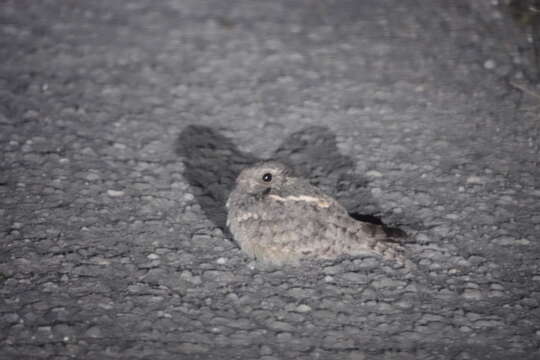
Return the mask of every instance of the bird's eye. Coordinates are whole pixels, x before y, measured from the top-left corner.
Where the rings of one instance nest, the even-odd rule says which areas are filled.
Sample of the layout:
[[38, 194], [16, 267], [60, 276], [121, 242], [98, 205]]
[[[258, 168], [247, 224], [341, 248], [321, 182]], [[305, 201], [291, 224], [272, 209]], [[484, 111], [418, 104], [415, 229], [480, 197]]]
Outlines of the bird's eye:
[[272, 174], [270, 173], [266, 173], [262, 176], [262, 180], [265, 182], [270, 182], [272, 179]]

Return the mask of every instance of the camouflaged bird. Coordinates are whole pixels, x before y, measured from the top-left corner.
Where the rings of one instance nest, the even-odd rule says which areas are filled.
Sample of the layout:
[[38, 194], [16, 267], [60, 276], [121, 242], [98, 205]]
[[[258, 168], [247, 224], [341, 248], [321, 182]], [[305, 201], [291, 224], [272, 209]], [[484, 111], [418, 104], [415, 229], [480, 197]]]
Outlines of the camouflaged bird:
[[335, 200], [304, 179], [295, 176], [289, 168], [279, 162], [265, 161], [243, 170], [236, 179], [236, 185], [229, 197], [226, 205], [228, 210], [227, 223], [237, 243], [249, 256], [273, 265], [295, 264], [304, 258], [333, 259], [341, 255], [376, 255], [399, 263], [409, 268], [410, 262], [402, 256], [402, 248], [388, 237], [382, 226], [358, 221], [350, 217], [346, 209]]

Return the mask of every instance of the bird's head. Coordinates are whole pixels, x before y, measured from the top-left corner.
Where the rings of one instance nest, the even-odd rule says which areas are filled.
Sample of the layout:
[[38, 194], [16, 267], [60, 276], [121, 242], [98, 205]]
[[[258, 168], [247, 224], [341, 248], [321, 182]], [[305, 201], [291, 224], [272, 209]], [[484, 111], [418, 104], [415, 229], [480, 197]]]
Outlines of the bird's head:
[[288, 176], [291, 176], [291, 170], [283, 164], [275, 161], [263, 161], [249, 168], [244, 169], [239, 175], [236, 180], [237, 187], [241, 188], [246, 193], [252, 195], [263, 195], [268, 194], [271, 192], [278, 192], [286, 184]]

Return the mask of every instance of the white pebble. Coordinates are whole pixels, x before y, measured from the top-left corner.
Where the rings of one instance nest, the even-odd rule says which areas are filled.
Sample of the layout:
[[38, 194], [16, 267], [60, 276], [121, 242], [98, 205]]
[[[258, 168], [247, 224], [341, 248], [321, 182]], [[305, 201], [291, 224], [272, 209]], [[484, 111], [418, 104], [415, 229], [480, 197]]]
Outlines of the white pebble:
[[108, 191], [107, 189], [107, 194], [112, 197], [120, 197], [124, 195], [125, 194], [124, 191], [115, 190], [109, 189]]
[[311, 311], [313, 309], [310, 306], [305, 304], [300, 304], [302, 305], [297, 306], [296, 311], [303, 313]]
[[366, 171], [366, 176], [371, 177], [382, 177], [383, 175], [382, 173], [376, 170], [371, 170], [367, 172]]
[[467, 178], [466, 181], [467, 184], [484, 184], [485, 182], [481, 177], [477, 176], [471, 176]]
[[490, 70], [494, 69], [496, 66], [495, 60], [489, 59], [484, 63], [484, 68]]

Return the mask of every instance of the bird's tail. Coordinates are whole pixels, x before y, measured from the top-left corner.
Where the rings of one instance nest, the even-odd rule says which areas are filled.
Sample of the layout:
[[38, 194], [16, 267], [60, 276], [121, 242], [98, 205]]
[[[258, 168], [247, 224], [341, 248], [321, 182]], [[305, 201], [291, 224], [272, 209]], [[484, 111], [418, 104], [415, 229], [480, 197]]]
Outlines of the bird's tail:
[[401, 237], [403, 232], [399, 234], [401, 236], [393, 236], [383, 226], [364, 222], [363, 227], [366, 232], [370, 233], [373, 239], [372, 245], [372, 249], [386, 260], [394, 261], [409, 270], [413, 270], [417, 268], [415, 263], [414, 263], [408, 258], [406, 249], [401, 244], [398, 238]]

